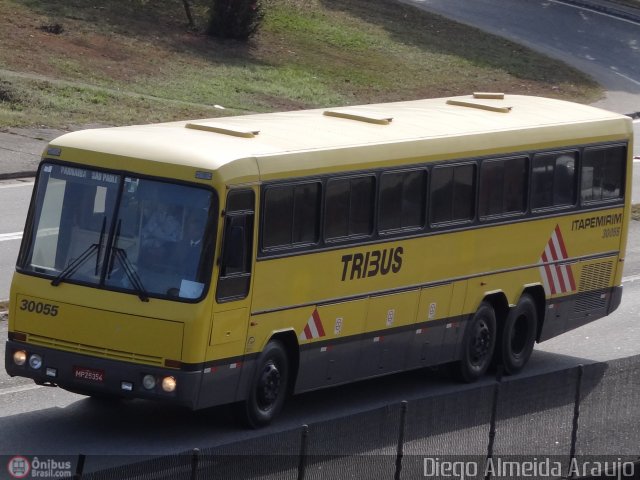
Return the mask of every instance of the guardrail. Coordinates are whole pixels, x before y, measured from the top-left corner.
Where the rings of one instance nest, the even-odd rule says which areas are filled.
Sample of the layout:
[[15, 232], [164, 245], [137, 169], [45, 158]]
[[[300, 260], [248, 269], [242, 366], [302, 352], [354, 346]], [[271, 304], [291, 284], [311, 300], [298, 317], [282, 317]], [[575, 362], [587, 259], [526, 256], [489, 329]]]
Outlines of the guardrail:
[[186, 480], [259, 478], [264, 479], [308, 479], [377, 478], [381, 479], [424, 478], [640, 478], [640, 428], [640, 355], [604, 363], [598, 363], [531, 377], [502, 379], [498, 373], [494, 383], [458, 393], [454, 392], [391, 405], [366, 412], [230, 444], [151, 459], [124, 466], [83, 474], [84, 457], [80, 455], [75, 478], [84, 480], [163, 479], [182, 479]]

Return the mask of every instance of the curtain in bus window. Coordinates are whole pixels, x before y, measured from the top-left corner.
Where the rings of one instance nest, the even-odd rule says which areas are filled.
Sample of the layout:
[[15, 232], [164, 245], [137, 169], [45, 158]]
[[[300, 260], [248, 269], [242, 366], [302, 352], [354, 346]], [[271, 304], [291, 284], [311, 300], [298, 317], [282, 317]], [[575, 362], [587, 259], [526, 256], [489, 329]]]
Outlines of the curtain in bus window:
[[318, 242], [319, 230], [320, 192], [320, 183], [308, 183], [304, 184], [296, 185], [294, 191], [294, 204], [293, 213], [292, 240], [293, 244], [306, 244]]
[[426, 171], [421, 170], [405, 172], [385, 173], [380, 178], [380, 200], [378, 224], [379, 231], [383, 232], [409, 228], [418, 228], [423, 226], [426, 206], [425, 198], [426, 192]]
[[475, 164], [440, 167], [433, 169], [431, 184], [431, 223], [438, 223], [469, 220], [473, 218], [475, 205]]
[[469, 220], [473, 218], [474, 214], [475, 187], [474, 183], [475, 175], [475, 165], [463, 165], [454, 168], [454, 185], [453, 208], [453, 220], [457, 221], [462, 220]]
[[403, 173], [386, 173], [381, 176], [380, 183], [380, 199], [378, 225], [379, 231], [388, 231], [402, 228], [402, 216], [398, 214], [402, 212]]
[[302, 244], [316, 243], [318, 239], [319, 229], [320, 184], [318, 182], [278, 187], [269, 187], [265, 193], [265, 208], [263, 220], [263, 248], [267, 249]]
[[283, 187], [272, 187], [267, 189], [265, 193], [263, 232], [263, 248], [267, 249], [284, 245], [289, 245], [292, 241], [292, 229], [293, 221], [292, 217], [293, 203], [293, 187], [289, 186]]
[[349, 205], [350, 191], [350, 184], [349, 180], [329, 180], [326, 187], [325, 214], [325, 237], [328, 239], [343, 237], [347, 237], [349, 230], [349, 209], [345, 207]]
[[374, 190], [374, 177], [370, 176], [350, 180], [351, 186], [351, 191], [349, 209], [350, 213], [349, 224], [349, 235], [353, 236], [358, 235], [367, 235], [372, 232], [373, 224]]
[[330, 239], [353, 236], [367, 235], [372, 233], [373, 223], [373, 213], [375, 186], [373, 175], [348, 179], [328, 180], [326, 190], [325, 221], [325, 238]]
[[576, 151], [567, 153], [556, 153], [536, 155], [533, 160], [532, 177], [532, 188], [531, 205], [532, 209], [539, 209], [553, 207], [574, 205], [576, 196], [575, 175]]
[[441, 223], [449, 221], [453, 218], [452, 206], [453, 192], [453, 167], [441, 167], [433, 169], [431, 183], [431, 223]]
[[616, 146], [614, 147], [585, 149], [582, 165], [581, 178], [581, 198], [583, 202], [596, 201], [601, 201], [622, 198], [624, 181], [624, 174], [626, 154], [626, 146]]
[[522, 213], [525, 209], [527, 185], [526, 158], [517, 158], [504, 160], [488, 160], [481, 163], [480, 176], [479, 209], [480, 218], [504, 214]]

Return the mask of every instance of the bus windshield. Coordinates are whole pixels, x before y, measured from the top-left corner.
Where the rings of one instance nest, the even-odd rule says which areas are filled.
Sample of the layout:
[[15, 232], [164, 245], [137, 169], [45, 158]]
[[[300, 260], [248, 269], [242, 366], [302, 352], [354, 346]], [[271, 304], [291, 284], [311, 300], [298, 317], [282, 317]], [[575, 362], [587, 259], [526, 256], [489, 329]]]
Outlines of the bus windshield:
[[198, 299], [204, 295], [211, 272], [211, 255], [214, 245], [215, 193], [209, 189], [128, 175], [53, 164], [43, 164], [36, 186], [36, 194], [19, 267], [23, 272], [50, 277], [54, 286], [67, 282], [137, 294], [143, 300], [153, 297], [173, 299]]

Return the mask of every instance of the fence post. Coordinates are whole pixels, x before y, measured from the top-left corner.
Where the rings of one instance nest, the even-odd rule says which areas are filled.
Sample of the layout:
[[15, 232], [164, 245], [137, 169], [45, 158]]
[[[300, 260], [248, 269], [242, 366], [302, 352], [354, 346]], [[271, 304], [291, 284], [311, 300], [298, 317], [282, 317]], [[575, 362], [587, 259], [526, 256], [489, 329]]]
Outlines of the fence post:
[[400, 480], [400, 478], [402, 467], [403, 452], [404, 440], [406, 424], [406, 419], [408, 403], [405, 399], [401, 403], [401, 410], [399, 432], [396, 461], [396, 467], [395, 471], [394, 480]]
[[79, 454], [78, 457], [78, 461], [76, 466], [76, 470], [74, 476], [74, 480], [79, 480], [82, 478], [84, 467], [86, 456], [83, 454]]
[[575, 458], [579, 417], [580, 411], [581, 391], [584, 367], [581, 363], [577, 368], [577, 373], [576, 388], [574, 402], [574, 409], [572, 430], [569, 463], [569, 468], [570, 474], [568, 478], [573, 479], [576, 472], [570, 467]]
[[199, 463], [200, 450], [198, 448], [194, 448], [192, 452], [191, 463], [191, 473], [190, 480], [195, 480], [197, 479], [197, 475]]
[[301, 442], [299, 454], [298, 473], [297, 480], [303, 480], [305, 476], [306, 467], [307, 445], [308, 436], [309, 428], [305, 423], [302, 427], [301, 438]]
[[487, 451], [487, 462], [484, 467], [486, 471], [485, 480], [490, 480], [492, 469], [486, 467], [492, 460], [493, 454], [493, 449], [496, 431], [497, 408], [499, 397], [500, 389], [503, 373], [503, 366], [498, 364], [496, 375], [496, 381], [494, 385], [492, 407], [490, 423], [489, 440]]

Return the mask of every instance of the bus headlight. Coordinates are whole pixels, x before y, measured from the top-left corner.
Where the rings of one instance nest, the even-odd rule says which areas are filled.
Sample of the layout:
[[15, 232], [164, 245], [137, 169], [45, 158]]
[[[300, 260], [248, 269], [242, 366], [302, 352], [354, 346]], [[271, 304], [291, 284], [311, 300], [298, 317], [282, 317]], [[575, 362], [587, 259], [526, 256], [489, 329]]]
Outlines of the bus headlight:
[[37, 370], [41, 368], [43, 363], [42, 361], [42, 357], [40, 355], [36, 354], [32, 354], [29, 358], [29, 365], [32, 369]]
[[142, 385], [143, 384], [144, 389], [150, 390], [154, 389], [156, 385], [156, 380], [155, 376], [148, 374], [143, 377]]
[[164, 391], [169, 393], [175, 391], [176, 387], [176, 382], [175, 378], [171, 376], [167, 376], [162, 379], [162, 388]]
[[14, 364], [19, 366], [23, 366], [26, 362], [27, 357], [27, 353], [23, 350], [19, 350], [19, 351], [14, 352], [13, 357]]

